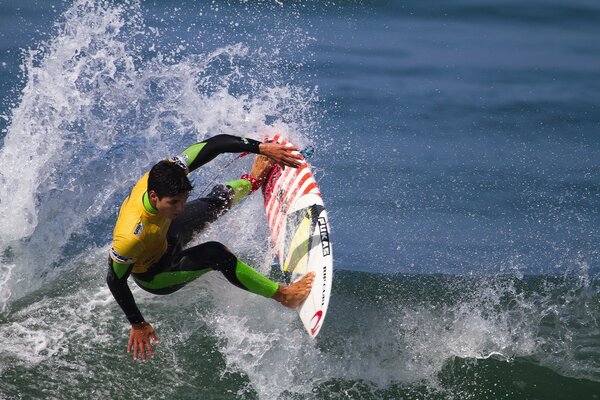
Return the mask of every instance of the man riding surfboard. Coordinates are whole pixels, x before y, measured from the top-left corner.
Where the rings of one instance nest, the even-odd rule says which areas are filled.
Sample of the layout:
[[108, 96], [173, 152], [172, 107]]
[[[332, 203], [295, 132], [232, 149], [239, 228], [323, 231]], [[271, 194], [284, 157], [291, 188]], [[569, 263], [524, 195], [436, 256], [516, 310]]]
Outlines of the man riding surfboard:
[[[285, 306], [295, 309], [309, 295], [315, 274], [309, 274], [289, 286], [281, 285], [263, 276], [235, 256], [222, 243], [210, 242], [184, 249], [195, 233], [227, 211], [230, 207], [261, 186], [272, 162], [288, 167], [298, 168], [300, 156], [292, 152], [297, 148], [273, 143], [262, 143], [251, 139], [229, 135], [218, 135], [186, 148], [179, 156], [158, 162], [136, 184], [121, 206], [114, 230], [108, 265], [107, 283], [115, 299], [131, 324], [130, 338], [127, 347], [128, 352], [133, 351], [133, 358], [146, 360], [146, 350], [152, 358], [155, 353], [151, 342], [158, 343], [158, 338], [151, 324], [145, 321], [136, 304], [127, 282], [129, 276], [143, 289], [151, 293], [161, 295], [175, 292], [207, 272], [215, 270], [220, 271], [234, 285], [258, 295], [273, 299]], [[187, 202], [192, 186], [186, 175], [223, 153], [236, 153], [247, 152], [264, 155], [257, 157], [250, 174], [245, 174], [238, 180], [215, 186], [208, 196]]]

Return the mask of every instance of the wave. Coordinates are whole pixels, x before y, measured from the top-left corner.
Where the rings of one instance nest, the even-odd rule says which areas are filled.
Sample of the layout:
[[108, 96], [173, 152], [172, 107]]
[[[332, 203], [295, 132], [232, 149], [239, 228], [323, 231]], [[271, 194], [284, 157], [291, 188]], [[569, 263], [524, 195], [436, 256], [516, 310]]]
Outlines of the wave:
[[[309, 136], [316, 122], [314, 107], [317, 98], [315, 89], [291, 84], [276, 66], [284, 64], [282, 57], [273, 57], [265, 46], [251, 47], [238, 42], [222, 43], [202, 52], [191, 51], [176, 37], [146, 24], [144, 12], [138, 0], [115, 5], [107, 1], [77, 0], [55, 24], [52, 38], [25, 53], [23, 65], [26, 82], [17, 106], [12, 109], [3, 146], [0, 150], [0, 163], [5, 166], [0, 173], [0, 217], [4, 222], [0, 231], [0, 309], [6, 310], [10, 302], [39, 287], [44, 281], [59, 276], [66, 263], [86, 252], [90, 245], [102, 245], [108, 242], [117, 206], [135, 180], [155, 161], [178, 152], [192, 143], [222, 132], [261, 139], [262, 135], [285, 131], [300, 144], [310, 142]], [[203, 168], [198, 178], [206, 180], [221, 173], [222, 160]], [[201, 29], [196, 37], [187, 38], [191, 42], [202, 43]], [[287, 38], [283, 34], [271, 45], [275, 48]]]
[[[467, 277], [436, 275], [384, 275], [336, 270], [329, 316], [317, 342], [308, 338], [294, 312], [279, 308], [276, 304], [233, 288], [216, 272], [170, 297], [152, 296], [136, 289], [136, 297], [157, 329], [160, 340], [156, 358], [143, 367], [126, 361], [125, 345], [128, 333], [96, 266], [103, 255], [95, 255], [78, 266], [83, 271], [15, 302], [13, 313], [0, 322], [2, 364], [0, 394], [11, 396], [18, 386], [21, 394], [34, 394], [43, 389], [50, 397], [63, 398], [82, 393], [146, 395], [190, 398], [217, 396], [224, 398], [452, 398], [461, 399], [493, 397], [520, 398], [588, 398], [600, 388], [600, 339], [597, 326], [600, 282], [584, 277], [515, 276], [489, 277]], [[117, 373], [110, 365], [119, 365]]]
[[[104, 283], [104, 264], [117, 207], [133, 183], [151, 163], [208, 136], [223, 133], [249, 135], [286, 131], [300, 144], [318, 140], [317, 91], [293, 80], [303, 61], [291, 62], [275, 51], [280, 45], [291, 52], [311, 39], [305, 32], [288, 26], [295, 19], [276, 18], [275, 34], [265, 29], [260, 44], [218, 39], [234, 23], [224, 15], [214, 37], [201, 30], [184, 41], [171, 31], [152, 25], [139, 2], [113, 2], [76, 0], [54, 27], [53, 37], [24, 55], [25, 84], [17, 106], [13, 108], [0, 156], [0, 217], [4, 222], [0, 234], [0, 397], [63, 398], [129, 397], [134, 398], [384, 398], [589, 398], [600, 391], [599, 282], [583, 265], [566, 276], [507, 276], [388, 275], [336, 270], [329, 315], [317, 341], [309, 340], [295, 313], [231, 287], [219, 274], [212, 274], [168, 297], [155, 297], [136, 289], [135, 295], [161, 339], [154, 362], [141, 366], [130, 361], [126, 353], [127, 325]], [[268, 272], [272, 255], [266, 249], [266, 231], [259, 199], [255, 196], [196, 240], [221, 240], [263, 272]], [[226, 158], [204, 167], [195, 178], [204, 182], [221, 175]], [[348, 254], [345, 258], [357, 268], [373, 264], [373, 256]], [[503, 11], [484, 4], [484, 12], [501, 19]], [[243, 161], [231, 167], [232, 176], [249, 167]], [[444, 15], [426, 5], [421, 11]], [[468, 11], [456, 11], [467, 19]]]

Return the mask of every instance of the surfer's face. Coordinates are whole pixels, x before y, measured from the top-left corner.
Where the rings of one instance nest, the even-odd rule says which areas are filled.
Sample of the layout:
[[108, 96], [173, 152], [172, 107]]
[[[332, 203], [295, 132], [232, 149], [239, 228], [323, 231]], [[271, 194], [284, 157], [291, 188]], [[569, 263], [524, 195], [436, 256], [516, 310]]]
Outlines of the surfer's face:
[[158, 210], [159, 214], [169, 219], [174, 219], [183, 212], [186, 202], [189, 196], [189, 192], [184, 192], [180, 194], [173, 196], [165, 196], [160, 198], [151, 190], [149, 194], [150, 198], [151, 204]]

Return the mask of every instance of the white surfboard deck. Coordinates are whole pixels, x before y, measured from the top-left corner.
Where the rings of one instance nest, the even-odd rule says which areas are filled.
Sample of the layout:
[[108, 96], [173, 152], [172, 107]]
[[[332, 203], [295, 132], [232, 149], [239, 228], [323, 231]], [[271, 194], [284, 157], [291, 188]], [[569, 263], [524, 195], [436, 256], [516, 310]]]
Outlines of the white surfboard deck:
[[[303, 158], [301, 167], [295, 168], [275, 166], [263, 187], [264, 202], [271, 236], [277, 255], [281, 269], [284, 274], [291, 274], [291, 281], [294, 282], [310, 272], [315, 272], [315, 279], [310, 295], [297, 309], [304, 326], [311, 337], [315, 338], [321, 329], [326, 315], [331, 291], [333, 266], [329, 221], [318, 186], [307, 161]], [[292, 146], [289, 142], [278, 134], [269, 140]]]

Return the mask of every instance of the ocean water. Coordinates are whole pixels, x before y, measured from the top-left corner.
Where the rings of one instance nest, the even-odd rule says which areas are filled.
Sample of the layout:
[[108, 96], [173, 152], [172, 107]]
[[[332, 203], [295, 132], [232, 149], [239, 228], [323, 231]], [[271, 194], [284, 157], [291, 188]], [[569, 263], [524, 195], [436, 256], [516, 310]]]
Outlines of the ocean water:
[[[600, 399], [600, 12], [600, 3], [588, 0], [312, 1], [91, 1], [0, 0], [0, 399], [172, 398], [177, 399]], [[118, 207], [134, 182], [153, 163], [207, 137], [222, 133], [259, 137], [284, 131], [300, 146], [312, 145], [316, 150], [311, 159], [331, 220], [335, 275], [329, 314], [317, 341], [309, 339], [294, 312], [231, 287], [223, 277], [212, 273], [171, 296], [152, 296], [134, 287], [138, 305], [161, 339], [155, 359], [144, 364], [125, 354], [129, 327], [104, 283], [106, 256]], [[219, 240], [263, 273], [269, 274], [272, 254], [260, 199], [255, 195], [215, 223], [194, 241]], [[252, 160], [223, 155], [194, 174], [195, 195], [201, 195], [211, 181], [232, 179], [248, 169]]]

